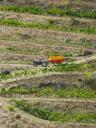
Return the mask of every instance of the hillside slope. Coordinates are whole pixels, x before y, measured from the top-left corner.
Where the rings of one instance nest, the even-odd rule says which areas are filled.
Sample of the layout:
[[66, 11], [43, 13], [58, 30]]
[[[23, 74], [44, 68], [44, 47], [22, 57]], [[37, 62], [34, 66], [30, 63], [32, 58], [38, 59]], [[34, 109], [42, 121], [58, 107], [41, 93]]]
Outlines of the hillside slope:
[[[0, 128], [96, 128], [96, 0], [0, 0]], [[48, 57], [52, 55], [61, 55], [65, 57], [65, 62], [61, 64], [50, 64], [46, 67], [39, 66], [35, 67], [33, 65], [33, 60], [37, 60], [42, 59], [48, 61]]]

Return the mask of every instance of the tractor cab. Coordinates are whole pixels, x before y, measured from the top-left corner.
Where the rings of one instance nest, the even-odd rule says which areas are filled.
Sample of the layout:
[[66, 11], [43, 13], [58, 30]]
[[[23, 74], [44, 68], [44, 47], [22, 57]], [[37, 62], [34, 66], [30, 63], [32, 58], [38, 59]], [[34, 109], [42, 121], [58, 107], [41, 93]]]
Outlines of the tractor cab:
[[42, 60], [44, 59], [41, 59], [33, 61], [33, 66], [37, 66], [35, 67], [40, 66], [44, 66], [44, 67], [48, 65], [48, 61]]

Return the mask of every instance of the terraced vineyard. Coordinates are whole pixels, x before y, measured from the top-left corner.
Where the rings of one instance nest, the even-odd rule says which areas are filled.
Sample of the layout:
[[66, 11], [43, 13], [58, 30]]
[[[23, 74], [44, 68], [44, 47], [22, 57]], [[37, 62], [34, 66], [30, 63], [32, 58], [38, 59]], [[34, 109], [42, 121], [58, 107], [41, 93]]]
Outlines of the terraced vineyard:
[[[0, 0], [0, 128], [96, 128], [96, 0], [31, 0]], [[51, 64], [45, 67], [40, 66], [36, 67], [32, 66], [33, 60], [41, 59], [48, 60], [48, 57], [52, 55], [61, 55], [65, 57], [65, 63], [61, 64]]]

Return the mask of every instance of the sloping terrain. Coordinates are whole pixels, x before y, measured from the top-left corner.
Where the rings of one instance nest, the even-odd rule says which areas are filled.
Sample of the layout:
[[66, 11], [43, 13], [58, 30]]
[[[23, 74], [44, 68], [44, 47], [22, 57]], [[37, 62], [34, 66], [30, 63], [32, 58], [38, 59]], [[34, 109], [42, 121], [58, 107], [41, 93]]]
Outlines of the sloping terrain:
[[[0, 0], [0, 128], [96, 128], [96, 0]], [[33, 65], [34, 60], [42, 59], [47, 61], [50, 55], [63, 55], [65, 58], [65, 62], [61, 64], [50, 64], [46, 67], [39, 66], [35, 67]]]

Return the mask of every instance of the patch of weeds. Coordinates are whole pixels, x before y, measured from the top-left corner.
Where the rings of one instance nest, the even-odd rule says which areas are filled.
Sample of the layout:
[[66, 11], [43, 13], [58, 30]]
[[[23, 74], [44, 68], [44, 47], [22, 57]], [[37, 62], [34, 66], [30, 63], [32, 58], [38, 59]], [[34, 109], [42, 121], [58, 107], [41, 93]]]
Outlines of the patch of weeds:
[[82, 88], [79, 87], [75, 88], [66, 88], [66, 89], [62, 87], [63, 88], [56, 89], [53, 87], [46, 86], [41, 88], [35, 87], [26, 88], [28, 87], [24, 88], [25, 87], [15, 87], [12, 89], [6, 89], [2, 92], [1, 88], [0, 91], [1, 89], [0, 94], [0, 95], [4, 95], [9, 94], [11, 95], [14, 94], [12, 95], [17, 94], [23, 95], [22, 94], [34, 95], [38, 97], [49, 97], [64, 98], [69, 98], [73, 97], [76, 98], [91, 99], [96, 98], [96, 92], [95, 90], [91, 90], [91, 89], [86, 87]]
[[7, 108], [9, 111], [14, 112], [15, 112], [15, 108], [16, 110], [15, 106], [11, 105], [8, 105]]
[[43, 8], [38, 6], [0, 6], [0, 10], [5, 11], [13, 11], [21, 13], [28, 13], [33, 14], [44, 15], [48, 15], [63, 16], [67, 16], [65, 15], [70, 16], [84, 18], [92, 18], [96, 19], [96, 11], [84, 11], [75, 9], [71, 7], [72, 8], [63, 9], [65, 8], [61, 9], [56, 7], [47, 8]]
[[0, 79], [1, 81], [4, 80], [10, 79], [18, 77], [30, 77], [37, 74], [38, 73], [38, 69], [36, 70], [37, 69], [33, 70], [25, 70], [27, 69], [23, 70], [12, 72], [12, 73], [7, 75], [5, 74], [0, 73]]
[[23, 100], [15, 100], [14, 102], [16, 106], [17, 107], [21, 110], [22, 110], [28, 113], [29, 114], [33, 115], [39, 118], [51, 121], [67, 122], [81, 122], [85, 123], [89, 122], [92, 123], [96, 123], [96, 114], [94, 113], [89, 113], [91, 114], [87, 113], [78, 113], [80, 112], [74, 113], [62, 112], [58, 112], [47, 109], [49, 108], [44, 108], [39, 106], [35, 106], [30, 103], [27, 102]]
[[6, 51], [10, 52], [14, 52], [15, 51], [16, 53], [17, 49], [14, 47], [8, 47], [7, 46]]
[[0, 25], [14, 26], [27, 27], [37, 29], [35, 28], [40, 29], [42, 29], [47, 30], [45, 29], [52, 30], [61, 31], [74, 32], [79, 33], [77, 32], [83, 33], [93, 34], [92, 33], [96, 34], [96, 29], [94, 28], [88, 27], [82, 28], [74, 26], [66, 27], [62, 26], [52, 25], [45, 23], [47, 24], [35, 23], [29, 22], [25, 22], [17, 20], [9, 19], [4, 19], [0, 20]]

